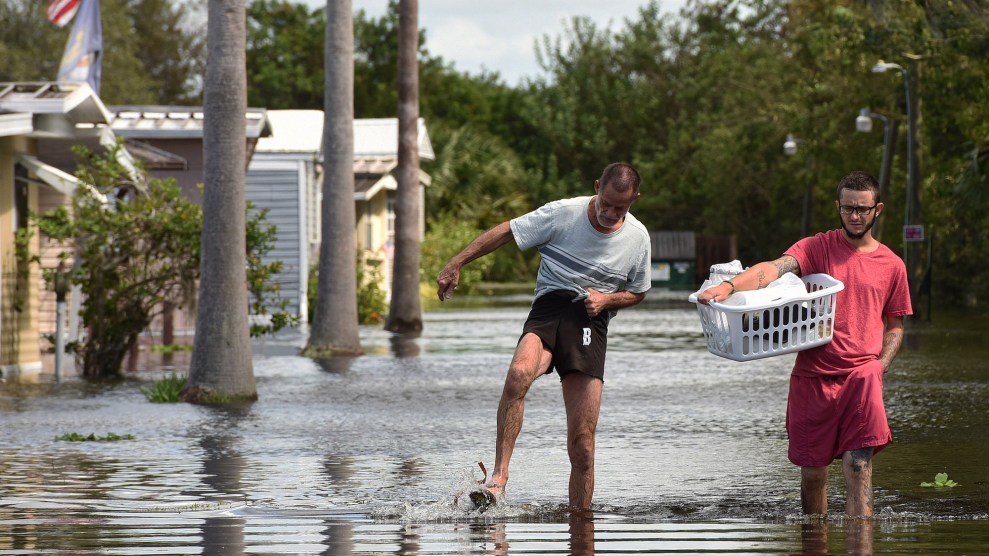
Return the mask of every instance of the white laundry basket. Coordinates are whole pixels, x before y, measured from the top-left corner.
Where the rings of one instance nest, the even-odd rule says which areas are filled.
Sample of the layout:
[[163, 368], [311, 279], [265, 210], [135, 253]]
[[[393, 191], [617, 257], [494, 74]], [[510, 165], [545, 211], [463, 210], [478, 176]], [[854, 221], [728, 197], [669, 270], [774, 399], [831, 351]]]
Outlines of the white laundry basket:
[[812, 274], [801, 277], [808, 291], [803, 295], [783, 295], [768, 302], [755, 304], [731, 304], [733, 296], [723, 302], [704, 304], [697, 302], [698, 292], [691, 295], [688, 300], [696, 304], [709, 351], [716, 355], [737, 361], [747, 361], [799, 351], [828, 343], [832, 339], [834, 318], [837, 305], [837, 295], [844, 287], [842, 282], [826, 274]]

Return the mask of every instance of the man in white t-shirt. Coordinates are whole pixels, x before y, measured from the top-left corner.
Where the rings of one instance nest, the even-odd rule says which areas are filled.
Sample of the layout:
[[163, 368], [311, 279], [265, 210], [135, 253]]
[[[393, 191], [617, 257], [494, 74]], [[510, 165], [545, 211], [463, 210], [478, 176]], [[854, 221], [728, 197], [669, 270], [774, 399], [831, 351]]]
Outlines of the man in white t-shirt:
[[541, 254], [533, 305], [513, 357], [498, 408], [495, 468], [486, 489], [500, 498], [508, 479], [509, 463], [523, 420], [525, 394], [536, 379], [554, 369], [560, 374], [567, 417], [567, 444], [571, 467], [568, 498], [573, 509], [588, 510], [593, 496], [595, 435], [601, 401], [608, 321], [618, 310], [641, 302], [650, 286], [650, 238], [644, 226], [627, 211], [639, 196], [639, 175], [631, 165], [616, 162], [605, 168], [600, 179], [594, 182], [595, 195], [551, 202], [532, 212], [502, 223], [479, 236], [449, 261], [437, 277], [439, 300], [449, 299], [458, 285], [461, 267], [513, 241], [523, 250], [536, 246]]

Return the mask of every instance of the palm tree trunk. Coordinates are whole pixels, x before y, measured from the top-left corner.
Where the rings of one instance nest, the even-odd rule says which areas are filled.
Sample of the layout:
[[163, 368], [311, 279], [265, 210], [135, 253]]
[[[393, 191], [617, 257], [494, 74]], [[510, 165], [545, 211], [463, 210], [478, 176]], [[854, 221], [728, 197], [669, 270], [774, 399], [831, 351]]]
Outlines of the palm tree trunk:
[[208, 58], [204, 86], [204, 171], [203, 224], [201, 246], [201, 274], [196, 329], [188, 383], [181, 396], [184, 401], [213, 403], [257, 399], [257, 393], [253, 372], [247, 308], [245, 214], [245, 159], [246, 70], [245, 61], [246, 19], [244, 0], [208, 0]]
[[419, 101], [417, 56], [419, 41], [417, 17], [418, 0], [399, 0], [399, 57], [398, 61], [399, 113], [399, 134], [396, 203], [396, 233], [392, 295], [389, 313], [385, 328], [395, 333], [418, 332], [422, 330], [421, 306], [419, 293], [420, 269], [420, 227], [418, 129]]
[[354, 83], [352, 4], [350, 0], [335, 1], [327, 0], [325, 55], [324, 176], [322, 210], [322, 239], [320, 249], [317, 295], [309, 341], [304, 354], [313, 357], [362, 354], [359, 337], [357, 304], [354, 187], [353, 165], [354, 149], [353, 143]]

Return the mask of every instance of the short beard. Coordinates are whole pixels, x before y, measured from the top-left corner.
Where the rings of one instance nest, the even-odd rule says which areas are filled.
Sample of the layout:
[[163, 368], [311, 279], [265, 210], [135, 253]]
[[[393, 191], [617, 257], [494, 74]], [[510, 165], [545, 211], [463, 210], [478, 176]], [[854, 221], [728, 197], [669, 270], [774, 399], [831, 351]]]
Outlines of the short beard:
[[870, 232], [873, 227], [877, 218], [873, 217], [871, 221], [865, 227], [861, 233], [852, 233], [845, 224], [844, 220], [842, 220], [842, 227], [845, 233], [850, 239], [857, 240], [862, 239], [866, 234]]

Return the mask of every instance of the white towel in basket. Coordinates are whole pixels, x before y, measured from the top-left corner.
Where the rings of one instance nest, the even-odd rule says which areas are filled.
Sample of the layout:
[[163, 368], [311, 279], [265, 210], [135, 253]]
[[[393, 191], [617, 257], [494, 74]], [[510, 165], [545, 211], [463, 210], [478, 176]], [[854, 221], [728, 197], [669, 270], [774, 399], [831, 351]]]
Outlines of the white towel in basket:
[[739, 260], [734, 260], [728, 263], [720, 263], [712, 265], [710, 269], [708, 281], [715, 285], [721, 282], [729, 279], [744, 271], [744, 268]]
[[787, 297], [801, 296], [807, 293], [807, 289], [803, 281], [791, 271], [771, 282], [765, 289], [743, 291], [737, 292], [728, 298], [725, 302], [735, 306], [757, 305], [770, 304], [774, 301]]

